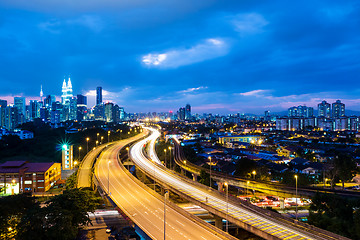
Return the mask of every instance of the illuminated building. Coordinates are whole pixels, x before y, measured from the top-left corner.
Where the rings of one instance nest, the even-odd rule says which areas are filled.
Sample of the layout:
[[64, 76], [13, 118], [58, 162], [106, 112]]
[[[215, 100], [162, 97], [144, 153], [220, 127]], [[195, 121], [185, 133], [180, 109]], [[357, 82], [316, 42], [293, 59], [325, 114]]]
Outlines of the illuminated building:
[[334, 103], [332, 103], [332, 116], [333, 118], [337, 118], [344, 117], [345, 115], [345, 104], [344, 104], [340, 102], [342, 101], [338, 100]]
[[102, 104], [102, 86], [101, 88], [100, 86], [96, 88], [96, 105]]
[[57, 181], [61, 179], [61, 167], [60, 163], [30, 163], [26, 161], [8, 161], [0, 165], [0, 187], [5, 191], [1, 191], [0, 195], [9, 195], [16, 194], [24, 192], [44, 192], [49, 190]]
[[318, 115], [319, 117], [323, 117], [330, 118], [331, 116], [331, 110], [329, 102], [328, 104], [325, 100], [323, 101], [319, 104], [318, 105]]
[[65, 170], [69, 170], [73, 169], [74, 165], [73, 158], [73, 145], [69, 145], [65, 144], [62, 147], [62, 169]]

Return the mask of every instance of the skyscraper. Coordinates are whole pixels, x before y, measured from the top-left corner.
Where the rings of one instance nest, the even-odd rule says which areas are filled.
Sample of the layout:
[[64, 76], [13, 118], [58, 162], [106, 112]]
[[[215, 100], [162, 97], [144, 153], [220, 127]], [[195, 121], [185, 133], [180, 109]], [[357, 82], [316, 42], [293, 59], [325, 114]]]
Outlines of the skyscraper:
[[178, 115], [178, 119], [181, 120], [185, 120], [185, 108], [181, 107], [183, 108], [179, 108]]
[[332, 103], [332, 116], [333, 118], [337, 118], [345, 116], [345, 104], [344, 104], [340, 102], [342, 101], [338, 100], [334, 103]]
[[323, 101], [322, 102], [318, 104], [318, 115], [319, 117], [323, 117], [330, 118], [331, 116], [331, 108], [329, 102], [328, 104], [325, 100]]
[[69, 78], [67, 84], [65, 79], [64, 79], [62, 87], [62, 91], [61, 102], [63, 105], [68, 105], [70, 104], [70, 100], [73, 96], [72, 84], [70, 78], [69, 76]]
[[190, 104], [187, 104], [185, 107], [185, 120], [190, 120], [191, 118], [191, 108]]
[[80, 94], [78, 94], [77, 97], [77, 119], [78, 121], [82, 121], [83, 120], [85, 115], [87, 111], [87, 97]]
[[14, 97], [14, 108], [15, 106], [18, 110], [18, 123], [21, 124], [25, 122], [26, 103], [25, 98], [26, 97]]
[[0, 98], [0, 128], [5, 126], [5, 110], [7, 106], [7, 101], [5, 100], [1, 100]]
[[96, 90], [96, 105], [98, 105], [102, 103], [102, 87], [97, 87]]

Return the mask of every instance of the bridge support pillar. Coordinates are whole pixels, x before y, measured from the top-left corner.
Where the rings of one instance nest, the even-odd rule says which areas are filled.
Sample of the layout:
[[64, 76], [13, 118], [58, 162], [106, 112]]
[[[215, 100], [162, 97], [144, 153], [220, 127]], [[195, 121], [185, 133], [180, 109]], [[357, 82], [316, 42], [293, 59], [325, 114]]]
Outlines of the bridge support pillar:
[[217, 182], [218, 187], [218, 191], [223, 191], [223, 183], [221, 182]]
[[161, 188], [161, 195], [163, 196], [165, 194], [165, 190], [162, 186]]
[[193, 181], [196, 181], [197, 183], [197, 175], [193, 174], [192, 173]]
[[223, 229], [223, 225], [222, 218], [216, 215], [214, 215], [215, 224], [215, 228], [216, 227], [222, 230]]
[[284, 209], [285, 207], [285, 205], [284, 198], [279, 198], [280, 204], [280, 209]]

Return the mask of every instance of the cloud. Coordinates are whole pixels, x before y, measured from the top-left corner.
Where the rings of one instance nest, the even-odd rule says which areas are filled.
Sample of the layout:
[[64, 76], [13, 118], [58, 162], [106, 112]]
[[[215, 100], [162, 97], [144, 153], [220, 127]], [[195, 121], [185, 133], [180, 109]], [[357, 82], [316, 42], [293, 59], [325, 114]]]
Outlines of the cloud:
[[254, 90], [242, 93], [239, 93], [239, 95], [244, 96], [258, 96], [264, 93], [269, 92], [269, 90], [257, 89], [259, 90]]
[[180, 91], [177, 93], [187, 93], [196, 91], [204, 89], [205, 89], [209, 88], [205, 86], [206, 87], [203, 86], [199, 86], [201, 87], [193, 88], [189, 88], [185, 90]]
[[270, 23], [261, 15], [256, 13], [249, 13], [247, 14], [239, 14], [232, 18], [232, 21], [231, 21], [234, 26], [236, 31], [242, 34], [252, 34], [262, 32], [264, 27]]
[[225, 40], [218, 38], [210, 38], [188, 49], [184, 48], [180, 48], [175, 50], [171, 50], [161, 53], [151, 53], [146, 55], [142, 57], [142, 63], [150, 67], [175, 68], [200, 62], [220, 57], [226, 55], [229, 51], [229, 44], [225, 42]]

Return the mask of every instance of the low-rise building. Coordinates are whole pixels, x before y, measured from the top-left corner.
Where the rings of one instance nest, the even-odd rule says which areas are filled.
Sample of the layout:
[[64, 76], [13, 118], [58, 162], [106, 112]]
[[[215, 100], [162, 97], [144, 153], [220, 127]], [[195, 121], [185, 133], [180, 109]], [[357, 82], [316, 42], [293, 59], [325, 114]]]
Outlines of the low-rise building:
[[0, 195], [18, 194], [24, 192], [44, 192], [49, 190], [57, 181], [61, 179], [61, 164], [52, 162], [48, 163], [30, 163], [26, 161], [8, 161], [0, 165], [0, 185], [1, 191]]

